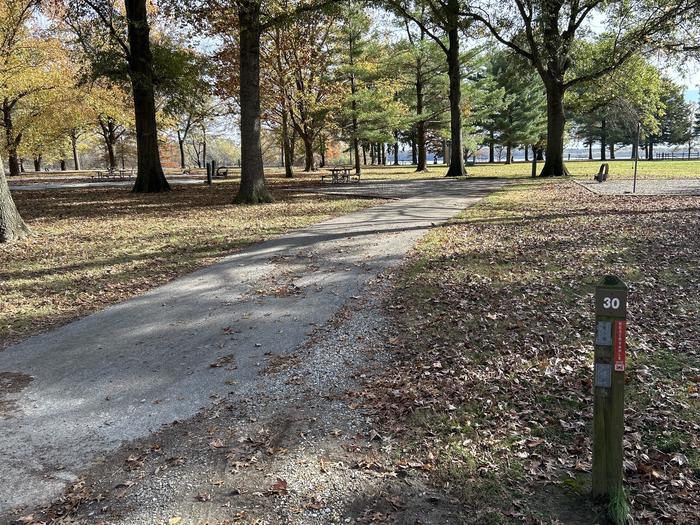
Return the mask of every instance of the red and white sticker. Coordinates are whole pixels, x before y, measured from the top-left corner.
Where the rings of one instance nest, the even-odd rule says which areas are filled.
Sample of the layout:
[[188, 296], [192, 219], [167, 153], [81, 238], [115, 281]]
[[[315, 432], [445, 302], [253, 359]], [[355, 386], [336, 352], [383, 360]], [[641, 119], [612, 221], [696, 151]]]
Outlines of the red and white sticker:
[[625, 369], [626, 332], [626, 320], [616, 320], [614, 323], [614, 352], [613, 356], [614, 368], [615, 371], [624, 371]]

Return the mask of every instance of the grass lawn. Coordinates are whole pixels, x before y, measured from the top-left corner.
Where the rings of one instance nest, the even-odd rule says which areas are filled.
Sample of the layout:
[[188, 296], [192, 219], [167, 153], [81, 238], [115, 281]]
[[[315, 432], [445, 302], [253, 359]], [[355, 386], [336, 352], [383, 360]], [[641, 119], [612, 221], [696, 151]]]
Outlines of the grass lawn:
[[202, 186], [174, 186], [174, 192], [158, 195], [135, 195], [122, 188], [85, 189], [15, 192], [13, 196], [21, 213], [36, 235], [25, 241], [0, 247], [0, 350], [13, 342], [105, 307], [216, 261], [219, 257], [283, 232], [372, 205], [378, 201], [327, 198], [317, 195], [292, 196], [287, 192], [276, 192], [274, 205], [236, 206], [230, 204], [236, 188], [231, 182], [222, 182], [209, 188]]
[[[700, 161], [640, 161], [638, 167], [638, 179], [689, 178], [700, 178]], [[363, 168], [362, 178], [374, 180], [436, 178], [444, 177], [447, 170], [446, 166], [428, 164], [428, 173], [415, 173], [415, 166], [370, 166]], [[500, 164], [478, 164], [467, 167], [469, 175], [475, 177], [531, 178], [531, 163], [518, 162], [510, 165]], [[574, 178], [581, 179], [592, 179], [600, 167], [601, 161], [573, 161], [566, 164]], [[610, 179], [620, 178], [629, 179], [633, 178], [634, 162], [626, 160], [607, 161], [610, 165]], [[280, 179], [283, 173], [270, 169], [271, 176], [270, 180], [274, 182]], [[318, 180], [318, 175], [298, 173], [300, 179]], [[538, 166], [541, 170], [542, 162]]]
[[[686, 178], [700, 178], [700, 161], [639, 161], [638, 178], [643, 179]], [[394, 179], [443, 177], [447, 170], [447, 166], [437, 165], [428, 165], [429, 173], [415, 173], [415, 167], [405, 166], [392, 166], [370, 167], [366, 168], [363, 173], [363, 178], [370, 179]], [[531, 178], [531, 163], [518, 162], [510, 165], [500, 164], [478, 164], [466, 167], [470, 176], [479, 177]], [[601, 161], [573, 161], [566, 164], [574, 178], [581, 179], [592, 179], [600, 167]], [[634, 161], [607, 161], [610, 165], [610, 179], [621, 178], [628, 179], [633, 177]], [[542, 162], [537, 166], [542, 167]]]
[[394, 434], [394, 449], [411, 452], [463, 501], [475, 523], [604, 523], [604, 508], [589, 503], [591, 460], [593, 301], [594, 284], [607, 273], [618, 274], [630, 285], [625, 448], [625, 482], [636, 523], [700, 523], [700, 332], [697, 328], [700, 275], [700, 197], [599, 197], [567, 181], [549, 180], [512, 185], [469, 210], [448, 226], [436, 228], [425, 238], [400, 276], [398, 288], [390, 304], [400, 336], [390, 341], [397, 349], [398, 365], [377, 384], [369, 385], [368, 403], [385, 416], [385, 432]]
[[[638, 178], [643, 179], [684, 178], [700, 178], [700, 161], [639, 161]], [[415, 173], [415, 166], [363, 166], [362, 178], [368, 180], [419, 179], [444, 177], [447, 170], [447, 166], [428, 164], [428, 172]], [[518, 162], [510, 165], [481, 163], [467, 168], [470, 176], [479, 177], [528, 178], [531, 174], [531, 163]], [[297, 170], [293, 179], [286, 179], [282, 168], [266, 168], [266, 174], [268, 181], [272, 186], [281, 185], [318, 183], [323, 169], [308, 174]], [[85, 179], [85, 173], [75, 172], [59, 172], [43, 173], [28, 172], [19, 177], [10, 180], [14, 183], [49, 182], [53, 180], [78, 180]], [[598, 171], [601, 161], [573, 161], [566, 164], [575, 179], [592, 179], [593, 175]], [[632, 178], [634, 163], [628, 160], [610, 161], [610, 178]], [[193, 170], [191, 174], [205, 178], [204, 170]], [[235, 168], [231, 173], [231, 178], [236, 181], [240, 172]], [[165, 175], [171, 177], [180, 172], [171, 170]], [[540, 161], [539, 168], [543, 165]], [[215, 182], [221, 182], [220, 178]]]

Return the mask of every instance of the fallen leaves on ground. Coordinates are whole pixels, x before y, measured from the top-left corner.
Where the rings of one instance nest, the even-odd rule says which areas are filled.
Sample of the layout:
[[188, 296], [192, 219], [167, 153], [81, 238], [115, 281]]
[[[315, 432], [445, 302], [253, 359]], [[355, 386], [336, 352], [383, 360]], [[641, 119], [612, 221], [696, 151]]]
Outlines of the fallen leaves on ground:
[[266, 495], [283, 495], [287, 494], [287, 488], [288, 486], [287, 481], [278, 477], [276, 481], [266, 493]]
[[[625, 448], [626, 484], [637, 523], [700, 523], [700, 402], [696, 378], [700, 369], [700, 332], [697, 328], [700, 281], [700, 197], [599, 197], [571, 183], [550, 182], [511, 187], [466, 212], [461, 219], [426, 236], [388, 308], [396, 320], [398, 337], [391, 337], [388, 347], [397, 353], [398, 365], [361, 393], [366, 405], [380, 414], [387, 432], [401, 436], [415, 458], [435, 457], [435, 477], [461, 488], [464, 497], [478, 500], [483, 517], [493, 510], [527, 516], [544, 508], [556, 520], [558, 499], [537, 487], [558, 486], [584, 496], [590, 489], [591, 464], [593, 287], [605, 274], [617, 274], [630, 285]], [[398, 468], [421, 468], [422, 460], [399, 460]], [[512, 502], [534, 491], [538, 494], [517, 510]], [[573, 500], [560, 501], [561, 512]]]

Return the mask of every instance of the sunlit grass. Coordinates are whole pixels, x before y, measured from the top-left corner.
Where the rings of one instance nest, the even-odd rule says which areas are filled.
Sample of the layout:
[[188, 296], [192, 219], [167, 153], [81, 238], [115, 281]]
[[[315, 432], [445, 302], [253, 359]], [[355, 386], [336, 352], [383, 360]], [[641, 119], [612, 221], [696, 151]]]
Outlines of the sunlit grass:
[[[428, 172], [416, 172], [416, 166], [406, 165], [362, 166], [362, 180], [388, 180], [397, 179], [404, 180], [438, 178], [445, 177], [448, 167], [442, 164], [428, 164]], [[700, 160], [685, 161], [662, 160], [664, 161], [639, 161], [638, 166], [638, 178], [643, 179], [687, 178], [700, 178]], [[509, 165], [501, 163], [492, 164], [482, 163], [466, 166], [470, 177], [530, 178], [532, 166], [530, 162], [517, 162]], [[327, 168], [320, 168], [316, 171], [307, 173], [297, 168], [294, 172], [294, 177], [290, 179], [285, 177], [283, 168], [269, 166], [265, 171], [268, 182], [271, 186], [283, 186], [304, 183], [320, 183], [320, 175], [327, 172]], [[84, 172], [28, 172], [13, 180], [18, 183], [67, 179], [74, 180], [84, 179], [90, 176]], [[592, 178], [597, 172], [603, 160], [571, 161], [566, 164], [572, 176], [578, 179]], [[634, 177], [634, 162], [630, 160], [607, 160], [610, 167], [610, 181], [619, 178], [626, 179]], [[237, 167], [229, 170], [229, 179], [215, 179], [216, 184], [238, 180], [241, 172]], [[205, 179], [205, 171], [200, 169], [192, 169], [191, 175]], [[180, 174], [180, 170], [169, 170], [165, 175], [176, 181], [176, 176]], [[542, 168], [543, 162], [539, 161], [538, 170]]]

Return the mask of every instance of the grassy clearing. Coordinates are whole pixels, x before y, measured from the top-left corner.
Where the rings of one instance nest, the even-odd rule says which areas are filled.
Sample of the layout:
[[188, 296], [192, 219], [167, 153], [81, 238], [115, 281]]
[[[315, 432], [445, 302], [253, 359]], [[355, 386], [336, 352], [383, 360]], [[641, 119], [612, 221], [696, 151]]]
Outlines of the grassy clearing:
[[[650, 162], [640, 161], [638, 169], [638, 179], [691, 178], [700, 178], [700, 161], [656, 161]], [[429, 173], [415, 173], [414, 167], [404, 166], [369, 167], [363, 171], [363, 178], [372, 179], [438, 178], [444, 176], [447, 170], [447, 166], [437, 165], [428, 165]], [[500, 164], [477, 164], [467, 168], [470, 176], [475, 177], [523, 178], [531, 178], [531, 163], [518, 162], [510, 165]], [[601, 161], [574, 161], [566, 164], [574, 178], [581, 179], [591, 179], [600, 167]], [[628, 179], [633, 177], [634, 161], [620, 161], [607, 161], [610, 165], [610, 175], [611, 179], [619, 178]], [[540, 161], [539, 167], [543, 166]]]
[[[639, 161], [638, 178], [643, 179], [686, 178], [700, 178], [700, 161]], [[406, 180], [444, 177], [447, 170], [446, 166], [428, 164], [428, 172], [415, 173], [415, 166], [363, 166], [363, 179], [372, 180], [390, 180], [397, 179]], [[531, 173], [531, 163], [518, 162], [510, 165], [500, 164], [478, 164], [468, 167], [469, 175], [475, 177], [530, 178]], [[266, 168], [266, 176], [271, 186], [305, 183], [318, 183], [323, 169], [308, 174], [297, 170], [293, 179], [285, 179], [283, 170], [279, 168]], [[29, 172], [13, 180], [19, 183], [59, 180], [85, 179], [85, 173], [66, 172], [38, 173]], [[573, 161], [566, 164], [573, 177], [579, 179], [590, 179], [598, 171], [601, 161]], [[632, 179], [634, 162], [627, 160], [609, 161], [611, 178]], [[204, 170], [192, 170], [192, 174], [204, 178], [205, 174]], [[238, 176], [238, 170], [234, 168], [230, 176], [235, 180]], [[172, 170], [166, 175], [171, 177], [181, 172]]]
[[413, 261], [406, 267], [391, 306], [397, 322], [399, 366], [377, 384], [368, 386], [389, 431], [400, 437], [400, 446], [431, 465], [438, 481], [455, 489], [476, 523], [603, 523], [606, 509], [589, 503], [591, 461], [593, 286], [606, 273], [617, 273], [630, 284], [629, 359], [626, 395], [625, 473], [632, 514], [637, 523], [700, 523], [700, 333], [697, 329], [700, 240], [700, 197], [672, 197], [641, 199], [626, 197], [598, 197], [566, 181], [529, 181], [505, 189], [463, 214], [453, 224], [433, 230], [420, 245]]
[[14, 197], [21, 212], [36, 234], [26, 241], [0, 247], [0, 349], [11, 343], [135, 295], [198, 268], [212, 263], [222, 256], [280, 233], [372, 205], [378, 201], [325, 198], [317, 195], [293, 196], [286, 192], [277, 192], [275, 204], [255, 206], [235, 206], [230, 204], [236, 187], [229, 182], [210, 187], [177, 186], [169, 194], [138, 196], [120, 188], [32, 192], [15, 192]]
[[[691, 178], [700, 178], [700, 161], [656, 161], [650, 162], [640, 161], [638, 169], [638, 179]], [[429, 173], [415, 173], [415, 167], [407, 166], [394, 166], [368, 167], [363, 170], [363, 178], [380, 180], [393, 179], [434, 178], [444, 177], [448, 167], [440, 165], [428, 165]], [[478, 164], [467, 167], [470, 177], [531, 178], [531, 163], [518, 162], [510, 165], [500, 164]], [[601, 161], [573, 161], [566, 164], [574, 178], [581, 179], [591, 179], [600, 167]], [[610, 165], [610, 177], [627, 179], [633, 177], [634, 161], [621, 161], [607, 161]], [[540, 161], [539, 168], [543, 165]]]

